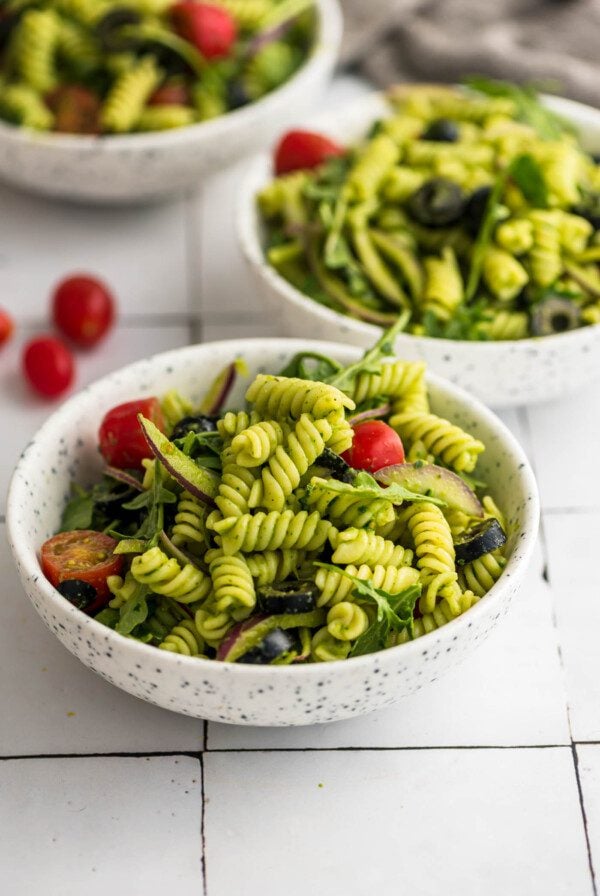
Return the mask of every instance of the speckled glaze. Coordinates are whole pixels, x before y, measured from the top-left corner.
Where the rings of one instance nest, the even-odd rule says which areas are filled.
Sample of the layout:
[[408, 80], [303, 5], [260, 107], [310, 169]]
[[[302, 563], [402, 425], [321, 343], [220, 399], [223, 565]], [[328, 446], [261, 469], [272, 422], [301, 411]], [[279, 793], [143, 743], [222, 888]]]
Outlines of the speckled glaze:
[[[591, 381], [600, 378], [600, 323], [555, 336], [496, 342], [453, 341], [401, 334], [396, 340], [397, 353], [404, 358], [425, 360], [432, 370], [464, 388], [492, 407], [505, 407], [547, 401], [574, 391]], [[349, 317], [319, 304], [303, 294], [282, 277], [266, 262], [263, 249], [263, 232], [254, 197], [272, 176], [270, 159], [266, 154], [252, 161], [241, 189], [237, 215], [238, 234], [242, 249], [265, 303], [280, 316], [284, 333], [295, 336], [320, 337], [364, 347], [372, 345], [382, 331], [379, 327]], [[343, 141], [351, 141], [361, 136], [372, 122], [390, 110], [382, 94], [372, 94], [360, 101], [312, 120], [311, 126]], [[600, 112], [584, 105], [562, 99], [546, 97], [546, 104], [576, 126], [587, 149], [600, 152]]]
[[[282, 726], [329, 722], [379, 709], [432, 683], [477, 646], [507, 611], [527, 565], [538, 531], [539, 511], [536, 483], [526, 458], [513, 436], [492, 413], [459, 389], [432, 375], [429, 379], [432, 407], [484, 441], [486, 448], [478, 469], [509, 520], [508, 564], [497, 584], [477, 605], [460, 618], [414, 642], [374, 654], [343, 661], [297, 667], [263, 667], [220, 663], [174, 655], [120, 636], [77, 610], [46, 581], [39, 567], [38, 552], [43, 542], [56, 531], [72, 479], [89, 483], [102, 469], [95, 441], [100, 418], [111, 406], [141, 394], [161, 394], [174, 387], [198, 400], [216, 371], [237, 356], [246, 359], [250, 373], [278, 371], [298, 350], [310, 348], [348, 363], [360, 355], [357, 349], [325, 342], [285, 339], [255, 339], [218, 342], [169, 352], [124, 368], [77, 394], [52, 415], [25, 449], [13, 476], [8, 501], [7, 520], [10, 543], [24, 588], [46, 625], [77, 658], [111, 683], [140, 698], [184, 714], [236, 724]], [[241, 405], [247, 381], [237, 384], [229, 403], [233, 407]]]
[[314, 51], [296, 75], [280, 88], [259, 101], [215, 119], [188, 127], [162, 132], [102, 137], [50, 134], [14, 127], [0, 122], [0, 176], [10, 183], [32, 191], [76, 201], [92, 201], [100, 203], [124, 203], [151, 200], [175, 194], [199, 184], [203, 178], [268, 144], [283, 129], [309, 110], [330, 79], [338, 55], [342, 32], [342, 19], [338, 0], [316, 0], [319, 14], [319, 31]]

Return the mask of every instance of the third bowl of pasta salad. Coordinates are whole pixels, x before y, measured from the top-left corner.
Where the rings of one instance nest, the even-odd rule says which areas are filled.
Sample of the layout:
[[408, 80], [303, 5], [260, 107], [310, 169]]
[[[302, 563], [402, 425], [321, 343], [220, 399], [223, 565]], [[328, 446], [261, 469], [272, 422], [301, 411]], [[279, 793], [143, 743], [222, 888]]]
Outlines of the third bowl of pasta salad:
[[593, 152], [600, 149], [600, 113], [591, 108], [504, 83], [473, 78], [465, 88], [410, 84], [366, 97], [317, 121], [307, 130], [292, 130], [280, 139], [271, 156], [257, 159], [249, 172], [239, 208], [239, 231], [243, 248], [261, 290], [290, 333], [321, 334], [368, 346], [380, 329], [401, 318], [404, 322], [396, 345], [404, 357], [427, 360], [431, 367], [497, 407], [554, 398], [600, 375], [600, 167]]
[[470, 651], [504, 614], [527, 566], [539, 524], [537, 490], [528, 462], [515, 440], [494, 415], [457, 388], [427, 373], [424, 363], [395, 357], [393, 327], [365, 353], [336, 344], [301, 340], [240, 340], [184, 348], [125, 368], [71, 399], [49, 420], [24, 453], [12, 480], [7, 517], [11, 544], [26, 591], [51, 631], [85, 664], [132, 694], [190, 715], [243, 724], [287, 725], [329, 721], [376, 709], [420, 688]]

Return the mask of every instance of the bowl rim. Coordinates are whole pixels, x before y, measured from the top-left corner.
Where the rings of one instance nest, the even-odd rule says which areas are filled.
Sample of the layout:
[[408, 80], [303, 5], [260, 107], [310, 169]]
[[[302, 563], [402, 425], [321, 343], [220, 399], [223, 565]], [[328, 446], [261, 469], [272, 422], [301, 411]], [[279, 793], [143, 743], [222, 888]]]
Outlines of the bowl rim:
[[[256, 193], [261, 183], [265, 183], [263, 176], [271, 161], [270, 153], [263, 151], [255, 154], [249, 163], [241, 182], [235, 212], [235, 229], [239, 245], [248, 264], [274, 291], [302, 312], [336, 326], [342, 323], [352, 332], [375, 339], [384, 329], [380, 326], [354, 317], [321, 304], [294, 286], [273, 268], [266, 258], [260, 237], [259, 218], [255, 203]], [[402, 332], [396, 336], [398, 347], [405, 340], [414, 345], [421, 344], [430, 349], [438, 349], [450, 345], [456, 345], [475, 352], [488, 353], [504, 346], [518, 347], [526, 352], [543, 344], [550, 349], [558, 345], [577, 344], [584, 334], [600, 333], [600, 323], [595, 323], [564, 332], [543, 336], [531, 336], [518, 340], [469, 340], [445, 339]], [[364, 105], [367, 109], [379, 101], [387, 102], [387, 91], [372, 91], [360, 99], [348, 101], [332, 112], [321, 112], [308, 118], [305, 123], [309, 128], [327, 120], [342, 120], [352, 111]], [[555, 111], [565, 117], [577, 112], [592, 118], [600, 131], [600, 109], [563, 97], [541, 94], [545, 103]]]
[[[21, 578], [27, 577], [39, 591], [44, 602], [55, 606], [57, 612], [86, 629], [92, 637], [102, 637], [117, 648], [130, 649], [134, 655], [147, 656], [158, 649], [133, 639], [127, 639], [70, 604], [43, 576], [38, 559], [39, 547], [34, 547], [22, 526], [18, 509], [27, 492], [26, 487], [29, 450], [33, 443], [54, 437], [57, 426], [65, 426], [69, 418], [79, 409], [83, 409], [124, 376], [135, 375], [138, 370], [147, 370], [148, 363], [175, 364], [213, 349], [230, 351], [232, 357], [254, 348], [258, 353], [267, 346], [294, 353], [306, 347], [324, 353], [347, 353], [360, 356], [361, 349], [329, 341], [279, 337], [255, 337], [201, 343], [160, 353], [122, 367], [97, 380], [66, 400], [41, 426], [22, 452], [11, 477], [6, 508], [6, 523], [9, 544]], [[486, 595], [469, 610], [441, 627], [412, 641], [361, 656], [326, 662], [328, 668], [368, 666], [392, 657], [401, 649], [407, 657], [423, 649], [436, 637], [450, 633], [457, 635], [479, 616], [487, 613], [500, 602], [509, 585], [528, 566], [537, 538], [540, 515], [538, 488], [530, 463], [518, 441], [498, 416], [462, 388], [435, 374], [427, 372], [427, 381], [468, 408], [493, 429], [513, 459], [526, 500], [524, 504], [524, 523], [514, 550], [501, 576]], [[165, 663], [203, 670], [223, 669], [226, 674], [245, 675], [249, 667], [243, 664], [224, 663], [162, 651]], [[323, 663], [293, 666], [251, 666], [252, 670], [262, 675], [303, 677], [323, 674]]]
[[34, 130], [0, 120], [0, 140], [50, 149], [106, 152], [127, 150], [140, 151], [193, 142], [200, 137], [206, 138], [225, 137], [239, 125], [251, 123], [254, 111], [268, 112], [271, 107], [286, 99], [287, 94], [302, 86], [304, 81], [310, 77], [315, 66], [332, 63], [337, 59], [343, 31], [343, 19], [339, 0], [315, 0], [318, 21], [314, 44], [299, 69], [283, 84], [263, 97], [238, 109], [231, 110], [213, 119], [164, 131], [151, 131], [122, 134], [88, 135], [66, 134]]

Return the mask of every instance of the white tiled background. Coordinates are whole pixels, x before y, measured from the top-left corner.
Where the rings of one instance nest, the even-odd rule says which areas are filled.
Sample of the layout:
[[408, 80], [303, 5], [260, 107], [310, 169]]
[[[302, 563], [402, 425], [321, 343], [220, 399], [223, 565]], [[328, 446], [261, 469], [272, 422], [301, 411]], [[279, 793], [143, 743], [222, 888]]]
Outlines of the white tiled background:
[[[542, 537], [520, 596], [507, 620], [475, 656], [440, 682], [384, 713], [334, 725], [291, 730], [233, 728], [172, 715], [121, 693], [83, 667], [46, 631], [22, 592], [1, 531], [0, 564], [0, 892], [6, 896], [71, 896], [103, 894], [202, 896], [366, 896], [371, 893], [416, 896], [595, 896], [594, 865], [600, 870], [600, 593], [591, 548], [600, 541], [600, 398], [596, 384], [573, 398], [502, 415], [524, 445], [539, 477], [544, 511]], [[86, 209], [46, 202], [0, 187], [0, 303], [15, 311], [20, 332], [0, 356], [0, 409], [3, 421], [0, 473], [1, 507], [15, 457], [50, 410], [27, 393], [18, 373], [20, 345], [44, 325], [50, 288], [61, 275], [79, 269], [99, 272], [119, 296], [121, 320], [108, 342], [79, 359], [80, 385], [141, 356], [193, 341], [277, 332], [277, 320], [264, 318], [235, 246], [231, 220], [239, 171], [220, 175], [194, 195], [167, 205], [131, 210]], [[358, 85], [341, 81], [334, 89], [334, 101], [353, 95]]]

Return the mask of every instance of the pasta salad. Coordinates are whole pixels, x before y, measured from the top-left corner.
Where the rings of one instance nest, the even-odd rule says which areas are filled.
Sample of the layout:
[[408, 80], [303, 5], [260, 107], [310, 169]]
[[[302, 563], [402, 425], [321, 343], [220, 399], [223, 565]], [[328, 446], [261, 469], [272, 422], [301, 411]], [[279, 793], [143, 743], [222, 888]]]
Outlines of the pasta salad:
[[466, 340], [510, 340], [551, 335], [600, 322], [600, 165], [584, 151], [569, 127], [543, 106], [532, 91], [499, 82], [473, 79], [468, 90], [432, 85], [406, 85], [389, 91], [390, 111], [356, 145], [344, 146], [321, 134], [299, 131], [286, 134], [275, 151], [274, 168], [277, 176], [259, 192], [258, 203], [265, 229], [267, 261], [290, 283], [313, 300], [358, 319], [385, 327], [406, 313], [406, 332], [416, 335]]
[[474, 477], [483, 442], [430, 410], [424, 364], [391, 358], [396, 329], [392, 327], [361, 360], [345, 368], [331, 358], [308, 351], [296, 356], [277, 374], [257, 374], [246, 390], [246, 407], [224, 410], [233, 380], [244, 375], [240, 362], [230, 364], [219, 376], [198, 408], [177, 392], [132, 401], [109, 410], [100, 425], [99, 446], [106, 465], [101, 479], [89, 489], [76, 485], [63, 514], [61, 530], [41, 547], [41, 566], [48, 580], [75, 606], [122, 635], [166, 651], [229, 662], [278, 665], [341, 660], [390, 647], [424, 635], [469, 610], [493, 585], [505, 568], [506, 521], [483, 484]]
[[14, 124], [43, 131], [85, 134], [122, 134], [138, 131], [156, 131], [182, 127], [213, 118], [257, 100], [283, 84], [298, 70], [310, 52], [315, 40], [315, 0], [214, 0], [210, 3], [184, 0], [6, 0], [0, 4], [0, 118]]

